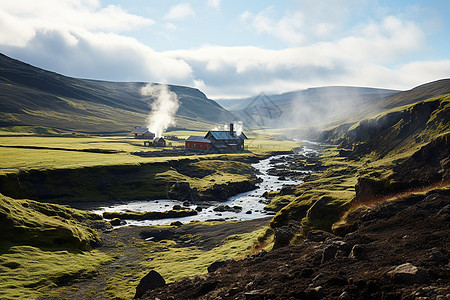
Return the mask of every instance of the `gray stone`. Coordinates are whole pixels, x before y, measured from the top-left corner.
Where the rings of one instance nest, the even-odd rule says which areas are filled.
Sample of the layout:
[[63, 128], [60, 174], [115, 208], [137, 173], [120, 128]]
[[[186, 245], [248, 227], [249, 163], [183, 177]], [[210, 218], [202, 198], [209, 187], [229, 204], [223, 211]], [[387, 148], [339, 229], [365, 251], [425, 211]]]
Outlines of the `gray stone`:
[[388, 277], [396, 282], [408, 284], [421, 283], [425, 282], [427, 278], [425, 273], [410, 263], [405, 263], [394, 268], [390, 271], [387, 274]]
[[134, 297], [135, 299], [140, 298], [148, 291], [160, 287], [164, 286], [166, 284], [164, 278], [157, 272], [153, 270], [146, 275], [146, 276], [142, 278], [140, 282], [136, 288], [136, 293]]
[[348, 292], [344, 291], [344, 293], [343, 291], [339, 297], [339, 299], [348, 300], [352, 299], [352, 298]]

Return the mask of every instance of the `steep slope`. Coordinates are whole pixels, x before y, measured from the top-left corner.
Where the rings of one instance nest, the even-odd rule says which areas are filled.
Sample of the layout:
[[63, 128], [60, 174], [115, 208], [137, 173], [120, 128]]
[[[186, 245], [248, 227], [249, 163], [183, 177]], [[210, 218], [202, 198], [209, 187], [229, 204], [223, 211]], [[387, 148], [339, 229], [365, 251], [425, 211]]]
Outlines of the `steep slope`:
[[[376, 108], [367, 107], [362, 114], [364, 119], [358, 123], [353, 120], [348, 120], [344, 123], [325, 130], [318, 136], [318, 140], [325, 143], [340, 144], [344, 147], [348, 147], [348, 140], [347, 144], [343, 143], [344, 139], [354, 139], [351, 137], [359, 136], [360, 139], [367, 139], [372, 137], [362, 132], [356, 134], [355, 130], [364, 130], [368, 125], [372, 130], [372, 134], [376, 127], [381, 132], [385, 129], [396, 123], [395, 116], [400, 118], [400, 112], [404, 106], [416, 103], [428, 99], [450, 93], [450, 79], [444, 79], [424, 84], [412, 89], [408, 91], [400, 92], [386, 99], [375, 104]], [[428, 103], [422, 106], [416, 108], [429, 110], [434, 108], [428, 107]], [[384, 114], [379, 115], [380, 111]], [[380, 127], [381, 123], [385, 124]], [[351, 129], [348, 134], [346, 132]], [[379, 111], [376, 113], [372, 112]]]
[[[147, 84], [140, 82], [110, 82], [72, 78], [37, 68], [0, 54], [0, 85], [2, 92], [0, 96], [0, 103], [1, 126], [25, 125], [44, 126], [61, 129], [88, 132], [126, 132], [135, 126], [145, 124], [145, 120], [150, 110], [148, 101], [153, 99], [143, 99], [139, 90]], [[215, 102], [209, 99], [199, 90], [187, 87], [177, 86], [169, 86], [170, 90], [176, 93], [180, 102], [180, 107], [177, 113], [177, 126], [181, 127], [209, 129], [208, 123], [227, 122], [233, 119], [232, 115]]]
[[337, 144], [344, 148], [352, 148], [353, 152], [350, 156], [355, 158], [361, 156], [371, 153], [375, 153], [379, 157], [383, 157], [392, 151], [397, 152], [415, 145], [420, 145], [430, 141], [437, 136], [450, 130], [450, 94], [446, 94], [407, 106], [391, 109], [384, 113], [363, 120], [346, 129], [342, 127], [334, 129], [335, 133], [328, 136], [326, 134], [322, 135], [324, 142]]

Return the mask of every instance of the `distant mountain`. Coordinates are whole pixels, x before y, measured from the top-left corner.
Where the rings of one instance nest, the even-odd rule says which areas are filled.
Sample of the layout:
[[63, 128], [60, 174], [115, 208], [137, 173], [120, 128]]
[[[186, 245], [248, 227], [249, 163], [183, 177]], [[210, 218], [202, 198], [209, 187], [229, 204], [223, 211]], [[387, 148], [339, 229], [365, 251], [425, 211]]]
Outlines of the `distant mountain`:
[[258, 128], [282, 128], [284, 134], [291, 137], [314, 138], [324, 129], [341, 124], [339, 128], [348, 129], [351, 125], [360, 120], [393, 108], [416, 103], [420, 101], [444, 94], [450, 93], [450, 79], [444, 79], [422, 85], [408, 91], [401, 91], [361, 87], [348, 87], [342, 86], [313, 88], [276, 95], [261, 95], [251, 98], [227, 100], [220, 100], [219, 103], [230, 111], [247, 126]]
[[328, 87], [313, 88], [276, 95], [266, 95], [262, 94], [253, 98], [229, 100], [223, 100], [218, 102], [231, 111], [237, 118], [242, 120], [247, 126], [258, 127], [286, 128], [286, 135], [296, 136], [314, 135], [317, 131], [338, 123], [350, 120], [356, 121], [367, 114], [366, 110], [373, 105], [372, 112], [379, 103], [383, 103], [388, 98], [398, 93], [398, 91], [393, 90], [359, 87], [332, 86]]
[[[72, 78], [38, 68], [0, 54], [0, 126], [41, 126], [57, 129], [93, 133], [126, 132], [137, 126], [144, 125], [150, 111], [149, 100], [143, 98], [139, 90], [147, 84], [143, 82], [113, 82]], [[169, 85], [169, 89], [177, 94], [180, 104], [176, 117], [176, 126], [180, 128], [209, 130], [212, 125], [219, 123], [227, 123], [233, 120], [233, 115], [214, 101], [209, 99], [200, 91], [196, 89], [182, 86]]]

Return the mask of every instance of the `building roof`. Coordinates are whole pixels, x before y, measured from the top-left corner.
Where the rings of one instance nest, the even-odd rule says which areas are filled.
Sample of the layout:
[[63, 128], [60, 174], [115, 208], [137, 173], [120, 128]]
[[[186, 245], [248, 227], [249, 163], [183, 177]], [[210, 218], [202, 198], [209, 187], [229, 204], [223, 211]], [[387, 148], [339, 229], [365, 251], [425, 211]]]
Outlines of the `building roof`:
[[139, 134], [143, 134], [147, 132], [149, 132], [148, 128], [140, 127], [136, 127], [131, 133]]
[[247, 139], [247, 138], [244, 133], [242, 133], [238, 136], [233, 130], [233, 134], [232, 135], [230, 131], [209, 131], [205, 136], [205, 138], [212, 136], [214, 139], [219, 140], [232, 140], [243, 139]]
[[193, 136], [193, 135], [189, 137], [186, 141], [198, 142], [207, 143], [211, 143], [211, 141], [207, 139], [206, 139], [202, 136]]

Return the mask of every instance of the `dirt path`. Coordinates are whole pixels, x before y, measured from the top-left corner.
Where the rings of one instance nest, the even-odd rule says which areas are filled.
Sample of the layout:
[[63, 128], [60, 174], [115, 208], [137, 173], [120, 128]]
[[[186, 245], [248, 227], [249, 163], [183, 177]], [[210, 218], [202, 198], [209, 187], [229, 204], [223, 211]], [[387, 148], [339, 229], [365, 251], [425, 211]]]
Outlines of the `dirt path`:
[[112, 254], [115, 258], [112, 262], [104, 266], [100, 269], [97, 277], [74, 283], [70, 286], [56, 289], [55, 292], [60, 294], [59, 296], [45, 299], [68, 299], [73, 300], [86, 299], [103, 300], [112, 298], [105, 293], [108, 278], [119, 272], [126, 271], [129, 266], [139, 261], [142, 257], [134, 241], [151, 238], [155, 242], [163, 239], [176, 240], [188, 234], [198, 237], [188, 242], [179, 243], [179, 247], [196, 246], [203, 250], [208, 250], [212, 249], [225, 239], [231, 235], [240, 234], [251, 232], [263, 226], [267, 226], [272, 217], [238, 222], [222, 222], [218, 224], [199, 223], [182, 225], [178, 227], [170, 226], [143, 226], [123, 227], [101, 233], [103, 245], [97, 249]]

